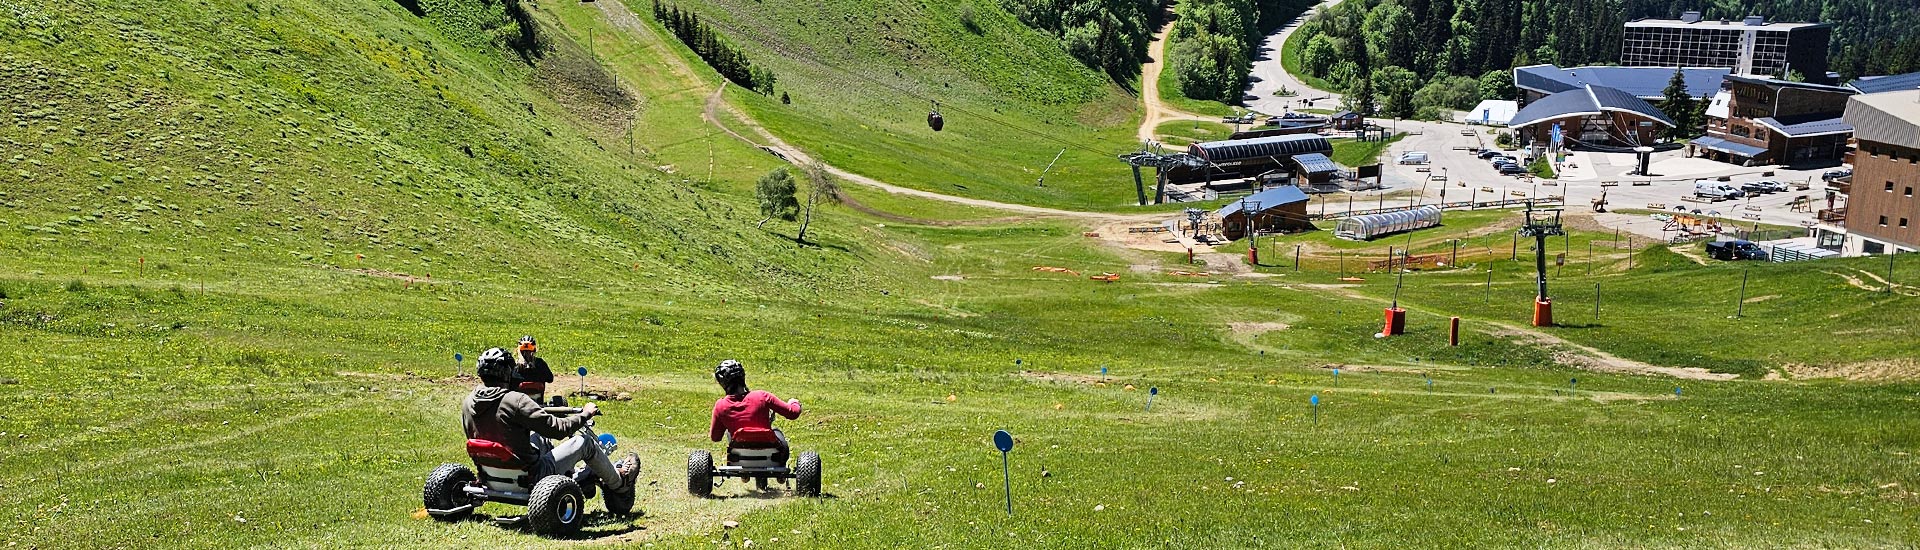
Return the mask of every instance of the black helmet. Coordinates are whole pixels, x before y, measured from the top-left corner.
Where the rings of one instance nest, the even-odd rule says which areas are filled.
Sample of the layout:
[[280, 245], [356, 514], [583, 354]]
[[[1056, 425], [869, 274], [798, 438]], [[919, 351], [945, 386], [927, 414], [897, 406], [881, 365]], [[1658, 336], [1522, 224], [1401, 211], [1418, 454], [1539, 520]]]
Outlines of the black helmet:
[[494, 347], [483, 352], [476, 362], [476, 370], [478, 375], [485, 383], [504, 383], [510, 380], [514, 369], [514, 362], [502, 348]]
[[746, 386], [746, 373], [743, 366], [737, 360], [729, 359], [721, 362], [714, 371], [715, 380], [728, 394], [743, 393]]

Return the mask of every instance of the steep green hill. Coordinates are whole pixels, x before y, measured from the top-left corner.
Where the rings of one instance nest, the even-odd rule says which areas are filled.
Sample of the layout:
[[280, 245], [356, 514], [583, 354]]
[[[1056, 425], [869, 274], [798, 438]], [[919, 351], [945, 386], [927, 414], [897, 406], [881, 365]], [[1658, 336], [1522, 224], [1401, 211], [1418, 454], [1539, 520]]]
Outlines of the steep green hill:
[[653, 101], [622, 86], [563, 34], [546, 31], [531, 39], [501, 6], [513, 3], [421, 2], [422, 17], [392, 2], [357, 5], [116, 3], [41, 6], [8, 12], [7, 26], [33, 29], [7, 48], [0, 94], [11, 98], [2, 156], [12, 159], [0, 222], [15, 238], [0, 242], [10, 271], [58, 273], [145, 267], [166, 279], [205, 278], [231, 264], [394, 273], [452, 281], [507, 281], [534, 274], [558, 274], [632, 288], [722, 289], [770, 282], [774, 292], [845, 285], [860, 278], [845, 269], [820, 269], [821, 277], [791, 270], [820, 261], [844, 266], [846, 255], [809, 252], [768, 233], [745, 230], [740, 221], [757, 218], [751, 203], [721, 195], [624, 154], [622, 136], [634, 123], [636, 107]]
[[[840, 0], [794, 3], [735, 0], [689, 0], [672, 3], [693, 12], [778, 75], [778, 93], [771, 96], [731, 89], [727, 96], [776, 134], [834, 165], [895, 184], [977, 198], [1042, 205], [1101, 210], [1126, 210], [1134, 195], [1128, 169], [1113, 156], [1138, 147], [1132, 140], [1138, 121], [1138, 100], [1097, 71], [1073, 59], [1054, 38], [1025, 25], [992, 1], [924, 2], [897, 0]], [[943, 132], [930, 131], [925, 119], [937, 100], [947, 124]], [[651, 11], [650, 0], [628, 0], [628, 6], [646, 18]], [[1063, 155], [1040, 187], [1035, 182], [1055, 155]], [[962, 21], [962, 12], [972, 13], [972, 28]], [[789, 95], [792, 104], [781, 103], [780, 94]]]

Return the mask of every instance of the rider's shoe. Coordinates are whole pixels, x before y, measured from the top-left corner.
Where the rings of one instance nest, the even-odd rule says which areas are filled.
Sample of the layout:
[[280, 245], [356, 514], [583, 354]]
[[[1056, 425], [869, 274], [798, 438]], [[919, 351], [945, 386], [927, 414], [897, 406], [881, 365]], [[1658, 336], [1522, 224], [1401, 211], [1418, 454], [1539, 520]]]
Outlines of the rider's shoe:
[[626, 494], [630, 494], [634, 492], [640, 467], [640, 460], [636, 453], [630, 452], [614, 465], [623, 483], [620, 489], [611, 489]]

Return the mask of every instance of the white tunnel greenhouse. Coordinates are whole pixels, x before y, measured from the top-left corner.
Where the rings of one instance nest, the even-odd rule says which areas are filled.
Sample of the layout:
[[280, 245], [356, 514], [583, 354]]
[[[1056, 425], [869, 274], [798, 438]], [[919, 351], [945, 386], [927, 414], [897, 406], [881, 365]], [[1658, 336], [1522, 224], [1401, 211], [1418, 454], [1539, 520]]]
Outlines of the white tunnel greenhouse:
[[1441, 209], [1435, 206], [1424, 206], [1415, 209], [1385, 213], [1351, 217], [1339, 221], [1336, 227], [1336, 236], [1344, 239], [1365, 241], [1383, 235], [1438, 226], [1441, 220]]

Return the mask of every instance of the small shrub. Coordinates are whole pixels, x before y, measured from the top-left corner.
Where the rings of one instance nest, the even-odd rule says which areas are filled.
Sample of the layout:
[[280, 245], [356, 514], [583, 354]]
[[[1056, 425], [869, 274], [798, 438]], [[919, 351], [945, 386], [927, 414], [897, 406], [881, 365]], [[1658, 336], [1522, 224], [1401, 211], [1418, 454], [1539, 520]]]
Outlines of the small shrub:
[[781, 100], [783, 104], [790, 105], [791, 101], [790, 97], [787, 92], [782, 92], [781, 96]]
[[65, 286], [65, 291], [72, 293], [81, 293], [86, 291], [87, 287], [85, 283], [76, 279], [68, 282]]

